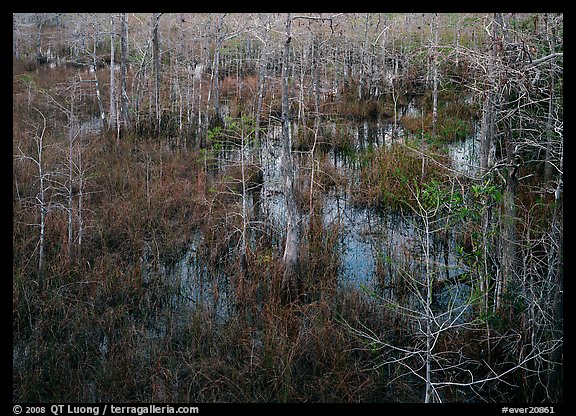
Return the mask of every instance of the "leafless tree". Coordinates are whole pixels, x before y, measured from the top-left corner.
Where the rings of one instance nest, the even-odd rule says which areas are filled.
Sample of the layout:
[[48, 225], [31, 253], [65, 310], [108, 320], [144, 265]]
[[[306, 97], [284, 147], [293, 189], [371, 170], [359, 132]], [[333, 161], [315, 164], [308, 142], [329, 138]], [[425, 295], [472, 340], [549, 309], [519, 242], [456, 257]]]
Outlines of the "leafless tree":
[[161, 73], [160, 56], [161, 52], [160, 47], [159, 26], [162, 13], [153, 13], [151, 18], [152, 34], [151, 36], [152, 40], [152, 53], [153, 69], [154, 85], [153, 92], [156, 123], [158, 134], [161, 130], [161, 106], [160, 102], [161, 98], [160, 96], [161, 86]]
[[432, 136], [437, 137], [438, 111], [438, 93], [439, 81], [438, 58], [439, 52], [438, 35], [439, 37], [438, 18], [437, 13], [433, 13], [431, 28], [433, 40], [431, 45], [432, 53], [432, 81], [433, 85], [432, 96], [433, 101], [432, 118]]
[[118, 105], [116, 91], [116, 80], [115, 71], [116, 63], [115, 58], [116, 36], [116, 21], [115, 16], [111, 13], [110, 20], [110, 73], [109, 96], [109, 107], [108, 128], [111, 130], [116, 130], [119, 125], [117, 118], [117, 107]]
[[129, 101], [127, 89], [128, 59], [129, 59], [128, 52], [128, 21], [126, 13], [120, 13], [121, 27], [120, 35], [121, 51], [121, 100], [120, 119], [122, 123], [122, 129], [128, 130], [130, 126], [129, 115]]
[[283, 183], [283, 190], [286, 203], [286, 219], [287, 217], [286, 239], [283, 257], [284, 269], [282, 283], [282, 289], [289, 299], [295, 299], [297, 295], [297, 291], [299, 268], [298, 252], [299, 242], [299, 222], [295, 194], [295, 176], [292, 152], [292, 138], [289, 96], [289, 67], [290, 47], [292, 39], [292, 15], [289, 13], [286, 18], [286, 27], [282, 65], [282, 145], [281, 168]]
[[[483, 319], [474, 314], [475, 305], [481, 300], [470, 287], [467, 295], [456, 295], [448, 301], [442, 310], [434, 305], [438, 290], [447, 283], [433, 264], [432, 241], [446, 228], [446, 221], [452, 224], [459, 217], [451, 205], [451, 195], [443, 195], [441, 191], [433, 187], [413, 187], [412, 192], [415, 202], [409, 206], [415, 214], [422, 254], [420, 274], [417, 269], [405, 269], [395, 265], [395, 269], [400, 273], [409, 292], [408, 302], [383, 297], [370, 290], [369, 294], [400, 320], [397, 330], [392, 329], [384, 334], [377, 333], [367, 324], [360, 322], [343, 322], [351, 331], [365, 341], [371, 350], [379, 353], [382, 358], [373, 369], [388, 366], [391, 374], [396, 374], [395, 380], [405, 377], [419, 379], [424, 387], [424, 403], [443, 402], [443, 389], [449, 388], [468, 389], [469, 393], [482, 397], [480, 390], [489, 385], [508, 384], [515, 374], [524, 373], [531, 377], [541, 377], [549, 372], [543, 368], [548, 357], [560, 348], [563, 340], [558, 336], [524, 341], [518, 329], [502, 334], [495, 331], [487, 341], [508, 345], [510, 349], [522, 353], [510, 355], [502, 365], [491, 362], [489, 351], [488, 358], [480, 362], [478, 357], [463, 348], [451, 349], [449, 340], [460, 336], [464, 333], [482, 333], [484, 324]], [[403, 338], [391, 334], [395, 331], [408, 335], [412, 341], [408, 345], [395, 343], [392, 339]]]
[[42, 112], [35, 107], [32, 108], [41, 116], [41, 123], [38, 124], [32, 123], [30, 134], [34, 143], [34, 155], [26, 155], [21, 148], [18, 148], [19, 153], [15, 156], [18, 161], [28, 161], [34, 164], [37, 170], [38, 180], [38, 190], [34, 199], [39, 212], [39, 223], [30, 225], [39, 226], [38, 249], [38, 267], [37, 272], [39, 289], [44, 290], [45, 270], [45, 241], [46, 217], [52, 208], [51, 199], [49, 194], [52, 188], [50, 178], [53, 173], [46, 168], [43, 156], [46, 148], [45, 137], [47, 125], [46, 118]]

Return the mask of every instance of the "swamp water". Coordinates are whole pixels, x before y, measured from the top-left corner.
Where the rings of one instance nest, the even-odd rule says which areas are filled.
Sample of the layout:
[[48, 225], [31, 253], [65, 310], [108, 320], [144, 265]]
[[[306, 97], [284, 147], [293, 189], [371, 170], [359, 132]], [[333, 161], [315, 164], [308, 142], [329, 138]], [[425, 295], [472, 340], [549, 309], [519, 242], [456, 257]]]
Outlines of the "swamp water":
[[[448, 243], [434, 243], [429, 260], [423, 257], [422, 237], [416, 217], [408, 214], [359, 206], [351, 201], [349, 189], [356, 184], [358, 177], [358, 163], [331, 149], [328, 156], [338, 173], [348, 179], [347, 189], [332, 190], [322, 195], [323, 205], [321, 211], [323, 226], [338, 230], [337, 248], [341, 263], [337, 286], [342, 290], [355, 290], [364, 294], [367, 300], [394, 299], [396, 282], [407, 277], [405, 270], [410, 270], [415, 279], [424, 279], [426, 262], [431, 265], [435, 277], [445, 283], [435, 292], [433, 306], [440, 320], [455, 322], [464, 320], [472, 312], [468, 302], [472, 287], [467, 283], [458, 283], [455, 278], [469, 270], [455, 254], [455, 244], [453, 234], [448, 232]], [[220, 322], [226, 322], [234, 312], [234, 291], [230, 283], [235, 278], [222, 271], [209, 270], [201, 255], [202, 235], [197, 230], [192, 236], [190, 246], [179, 260], [169, 265], [157, 262], [153, 268], [150, 263], [151, 247], [147, 248], [141, 259], [143, 268], [159, 274], [173, 286], [172, 306], [177, 315], [184, 319], [193, 311], [207, 311]], [[280, 169], [281, 143], [281, 129], [278, 125], [270, 128], [253, 159], [258, 160], [263, 173], [261, 186], [256, 199], [253, 193], [247, 194], [248, 212], [257, 212], [259, 217], [251, 220], [267, 226], [275, 237], [274, 249], [282, 253], [282, 236], [285, 231], [285, 201], [282, 193]], [[369, 146], [390, 146], [392, 142], [392, 124], [384, 122], [366, 123], [346, 127], [356, 149], [361, 150]], [[450, 145], [448, 151], [453, 161], [452, 168], [466, 174], [473, 174], [476, 170], [478, 140], [475, 133], [464, 140]], [[242, 151], [238, 147], [220, 150], [218, 164], [220, 168], [239, 163]], [[310, 152], [294, 152], [295, 169], [310, 169]], [[301, 223], [308, 224], [308, 214], [300, 212]], [[255, 150], [245, 147], [244, 159]], [[252, 231], [257, 227], [251, 222], [248, 229]], [[398, 132], [401, 141], [403, 133], [399, 125]], [[338, 127], [334, 124], [326, 127], [334, 130]], [[164, 332], [161, 327], [155, 331]], [[377, 299], [372, 294], [378, 293]]]

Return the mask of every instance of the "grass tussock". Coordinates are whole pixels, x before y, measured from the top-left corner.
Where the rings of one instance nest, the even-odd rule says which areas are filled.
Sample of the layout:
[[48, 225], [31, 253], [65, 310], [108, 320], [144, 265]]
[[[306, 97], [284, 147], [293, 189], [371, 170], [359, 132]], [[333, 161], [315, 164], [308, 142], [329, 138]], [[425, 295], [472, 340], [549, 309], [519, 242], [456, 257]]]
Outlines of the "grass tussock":
[[[353, 198], [356, 203], [367, 204], [372, 206], [397, 208], [401, 210], [405, 207], [405, 203], [415, 202], [411, 190], [415, 181], [416, 183], [436, 181], [441, 182], [446, 179], [445, 171], [440, 165], [422, 158], [419, 149], [400, 144], [394, 144], [389, 148], [378, 148], [361, 156], [360, 185], [353, 192]], [[442, 156], [438, 155], [435, 160], [442, 161]]]

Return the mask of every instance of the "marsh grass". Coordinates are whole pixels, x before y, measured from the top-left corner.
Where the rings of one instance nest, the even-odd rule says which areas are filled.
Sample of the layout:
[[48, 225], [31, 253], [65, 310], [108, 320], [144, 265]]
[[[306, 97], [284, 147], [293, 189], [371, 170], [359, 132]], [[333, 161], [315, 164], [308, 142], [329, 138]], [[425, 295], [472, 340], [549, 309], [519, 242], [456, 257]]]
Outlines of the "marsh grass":
[[[401, 210], [406, 208], [406, 204], [414, 200], [410, 188], [414, 182], [442, 181], [446, 178], [444, 169], [439, 165], [428, 162], [425, 166], [424, 177], [422, 179], [422, 157], [418, 148], [414, 149], [407, 145], [397, 143], [387, 148], [377, 148], [363, 154], [360, 173], [360, 186], [356, 187], [352, 195], [353, 199], [356, 203], [384, 208], [389, 207]], [[443, 159], [439, 154], [436, 159]]]
[[[290, 304], [282, 301], [282, 232], [269, 227], [253, 227], [244, 265], [239, 256], [241, 197], [239, 165], [220, 166], [214, 144], [202, 136], [187, 148], [173, 142], [178, 129], [174, 112], [166, 110], [160, 124], [167, 129], [159, 136], [153, 121], [142, 122], [139, 131], [127, 131], [119, 138], [109, 131], [84, 139], [83, 165], [86, 170], [82, 217], [85, 227], [81, 250], [78, 246], [78, 217], [74, 217], [74, 239], [68, 242], [66, 213], [55, 208], [46, 218], [46, 284], [42, 291], [37, 284], [38, 206], [27, 202], [35, 198], [39, 181], [31, 164], [15, 163], [13, 186], [13, 402], [406, 402], [421, 397], [421, 380], [401, 378], [402, 366], [388, 365], [375, 369], [384, 357], [346, 327], [367, 325], [383, 339], [400, 346], [410, 345], [415, 332], [394, 314], [359, 290], [351, 290], [341, 283], [341, 259], [336, 249], [341, 229], [323, 223], [323, 193], [349, 187], [352, 181], [329, 161], [328, 150], [356, 162], [360, 181], [351, 188], [353, 203], [400, 211], [411, 199], [410, 186], [415, 182], [443, 181], [447, 174], [437, 165], [428, 162], [422, 178], [422, 157], [416, 150], [432, 150], [435, 143], [413, 140], [413, 144], [357, 150], [348, 131], [339, 124], [335, 132], [320, 129], [313, 186], [310, 167], [299, 171], [297, 199], [300, 209], [310, 215], [302, 231], [300, 297]], [[31, 102], [49, 117], [51, 132], [47, 136], [46, 167], [65, 167], [66, 119], [43, 98], [48, 90], [63, 104], [68, 103], [64, 86], [78, 73], [65, 67], [49, 70], [34, 63], [14, 61], [13, 147], [31, 155], [30, 124], [41, 121], [31, 107]], [[174, 304], [180, 290], [161, 271], [177, 263], [190, 248], [194, 231], [202, 235], [194, 258], [205, 270], [213, 296], [189, 309]], [[350, 83], [338, 100], [324, 100], [321, 106], [325, 121], [331, 111], [340, 120], [374, 120], [393, 116], [390, 96], [357, 101], [357, 84]], [[239, 82], [233, 76], [222, 79], [221, 95], [233, 117], [253, 110], [257, 79], [250, 75]], [[473, 115], [473, 108], [447, 103], [440, 111], [440, 134], [446, 142], [460, 137], [469, 126], [461, 121]], [[262, 124], [280, 113], [280, 83], [272, 81], [264, 98]], [[87, 117], [96, 113], [94, 91], [80, 91], [76, 111]], [[400, 120], [408, 133], [420, 138], [422, 119], [406, 116]], [[300, 151], [310, 151], [315, 137], [302, 128], [294, 146]], [[227, 294], [232, 312], [225, 320], [218, 316], [214, 304]], [[263, 181], [257, 166], [248, 165], [248, 184], [256, 186]], [[108, 71], [99, 71], [103, 101], [107, 102]], [[482, 360], [481, 349], [471, 345], [469, 355]], [[431, 128], [431, 115], [425, 113], [424, 134]], [[378, 273], [384, 281], [385, 261], [378, 263]], [[461, 339], [442, 339], [442, 349]], [[307, 96], [303, 107], [315, 108], [311, 96]], [[208, 83], [204, 83], [199, 103], [207, 96]], [[74, 256], [67, 257], [68, 244], [75, 244]], [[147, 120], [150, 115], [143, 111], [137, 116]], [[400, 104], [407, 105], [405, 96], [399, 97]], [[58, 195], [51, 194], [55, 202], [62, 202]], [[442, 100], [453, 102], [447, 94]]]
[[[231, 197], [222, 178], [236, 175], [236, 171], [224, 172], [222, 177], [206, 174], [199, 151], [174, 152], [155, 139], [122, 140], [105, 137], [92, 141], [83, 156], [85, 164], [92, 166], [85, 185], [84, 215], [87, 226], [81, 255], [69, 261], [65, 255], [66, 217], [57, 212], [47, 218], [47, 285], [41, 292], [35, 283], [33, 253], [37, 234], [25, 222], [34, 220], [38, 212], [21, 209], [15, 199], [13, 296], [14, 382], [13, 397], [15, 401], [46, 402], [56, 401], [91, 402], [107, 401], [210, 402], [363, 401], [378, 398], [378, 382], [368, 370], [372, 358], [359, 351], [350, 355], [350, 351], [362, 346], [338, 321], [344, 316], [355, 317], [364, 306], [358, 301], [345, 301], [334, 291], [339, 261], [332, 249], [336, 233], [315, 222], [308, 237], [309, 254], [302, 257], [305, 274], [302, 285], [310, 295], [306, 300], [287, 305], [280, 301], [281, 263], [265, 235], [256, 241], [257, 246], [249, 252], [247, 270], [243, 274], [229, 248], [237, 241], [229, 238], [237, 224], [227, 220], [237, 198]], [[234, 314], [225, 323], [216, 318], [209, 304], [184, 312], [175, 310], [172, 300], [174, 288], [155, 271], [145, 279], [140, 259], [146, 243], [151, 246], [153, 270], [162, 262], [178, 259], [190, 240], [190, 229], [201, 228], [204, 238], [199, 257], [216, 276], [218, 268], [227, 270], [235, 297]], [[22, 195], [34, 192], [34, 171], [22, 166], [17, 170], [19, 191]], [[52, 164], [58, 156], [54, 152], [46, 162]]]

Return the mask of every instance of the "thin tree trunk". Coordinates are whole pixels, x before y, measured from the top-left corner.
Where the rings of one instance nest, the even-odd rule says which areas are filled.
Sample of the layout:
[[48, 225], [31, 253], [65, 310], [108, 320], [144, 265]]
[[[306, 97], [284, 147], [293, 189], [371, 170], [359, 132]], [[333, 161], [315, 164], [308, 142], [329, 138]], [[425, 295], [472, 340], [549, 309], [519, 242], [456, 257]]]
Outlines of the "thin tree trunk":
[[221, 32], [223, 27], [224, 14], [222, 13], [219, 17], [218, 27], [216, 34], [216, 38], [213, 68], [213, 110], [216, 117], [220, 118], [219, 88], [220, 84], [219, 81], [220, 73], [220, 51], [222, 47], [222, 42], [223, 40]]
[[109, 93], [110, 99], [109, 112], [108, 127], [111, 131], [116, 128], [117, 117], [116, 112], [117, 100], [115, 88], [115, 36], [116, 38], [115, 29], [115, 20], [113, 16], [111, 16], [110, 21], [111, 26], [110, 41], [111, 54], [110, 65], [110, 82]]
[[[422, 107], [421, 112], [421, 124], [422, 122], [421, 129], [421, 151], [424, 156], [425, 148], [425, 144], [424, 123], [424, 110]], [[423, 155], [422, 157], [421, 166], [421, 181], [424, 182], [426, 167], [426, 159]]]
[[432, 318], [433, 282], [432, 273], [430, 265], [430, 228], [428, 212], [425, 212], [421, 215], [424, 221], [425, 233], [425, 244], [426, 272], [425, 280], [426, 286], [425, 310], [426, 328], [426, 343], [425, 362], [426, 366], [425, 371], [426, 386], [425, 395], [425, 403], [430, 403], [433, 399], [433, 391], [431, 375], [433, 339], [432, 328]]
[[160, 97], [161, 80], [160, 63], [160, 47], [159, 30], [158, 30], [161, 13], [154, 13], [152, 17], [152, 55], [153, 65], [154, 87], [154, 104], [157, 132], [160, 133], [161, 125], [160, 127], [161, 120]]
[[218, 42], [214, 56], [214, 79], [212, 80], [213, 84], [212, 89], [214, 93], [213, 103], [212, 108], [216, 117], [220, 117], [220, 79], [219, 81], [220, 75], [220, 46]]
[[44, 134], [46, 129], [46, 120], [44, 115], [38, 110], [43, 120], [43, 126], [41, 134], [36, 138], [37, 156], [38, 156], [37, 163], [39, 179], [39, 192], [40, 214], [40, 226], [39, 247], [38, 270], [38, 282], [40, 291], [44, 290], [45, 266], [45, 223], [47, 211], [47, 207], [45, 199], [45, 180], [44, 182], [45, 173], [42, 159], [44, 146], [43, 145]]
[[[248, 266], [247, 261], [248, 241], [247, 237], [248, 227], [248, 212], [247, 197], [248, 199], [247, 191], [246, 174], [245, 163], [246, 165], [245, 156], [246, 148], [244, 125], [242, 125], [241, 132], [241, 169], [242, 191], [242, 223], [241, 261], [242, 279], [246, 276]], [[245, 283], [241, 281], [240, 284]]]
[[[549, 256], [550, 260], [548, 266], [548, 280], [552, 286], [550, 298], [550, 302], [553, 312], [553, 328], [557, 334], [563, 334], [563, 229], [563, 225], [559, 219], [559, 212], [562, 208], [563, 201], [562, 194], [562, 174], [561, 174], [556, 188], [555, 197], [555, 203], [552, 220], [551, 229], [551, 244], [552, 248]], [[550, 391], [557, 392], [562, 392], [562, 365], [563, 347], [560, 346], [551, 353], [552, 368], [548, 375], [547, 385]], [[560, 157], [560, 169], [562, 172], [563, 166], [563, 156]], [[553, 400], [561, 400], [561, 397], [552, 397]]]
[[516, 248], [517, 244], [516, 227], [516, 206], [515, 199], [518, 182], [517, 173], [519, 165], [516, 164], [516, 154], [513, 148], [511, 133], [511, 128], [508, 121], [505, 133], [505, 144], [507, 156], [508, 171], [503, 196], [503, 222], [502, 245], [503, 249], [502, 270], [500, 285], [500, 289], [496, 301], [496, 308], [500, 309], [502, 305], [502, 298], [507, 293], [509, 282], [516, 274], [516, 265], [517, 261]]
[[490, 160], [494, 139], [494, 94], [491, 89], [487, 94], [483, 104], [481, 126], [480, 157], [480, 167], [482, 172], [487, 172], [491, 164]]
[[97, 62], [96, 47], [97, 43], [96, 41], [96, 37], [94, 37], [93, 48], [93, 59], [94, 77], [95, 89], [100, 118], [101, 124], [101, 128], [104, 129], [106, 124], [105, 121], [105, 117], [104, 108], [100, 92], [99, 83], [97, 76]]
[[37, 18], [37, 26], [36, 47], [36, 59], [38, 63], [42, 62], [43, 58], [41, 44], [42, 46], [42, 31], [43, 21], [39, 15]]
[[432, 22], [433, 38], [432, 52], [433, 56], [432, 65], [433, 91], [432, 95], [433, 97], [432, 127], [432, 136], [435, 138], [437, 135], [438, 113], [438, 83], [439, 85], [438, 76], [438, 31], [438, 18], [437, 13], [434, 13]]
[[314, 41], [313, 45], [314, 49], [313, 56], [313, 61], [314, 91], [315, 105], [314, 128], [314, 133], [316, 139], [320, 126], [320, 89], [321, 85], [320, 76], [319, 50], [320, 46], [320, 40], [318, 36], [314, 36]]
[[302, 49], [300, 66], [299, 89], [298, 112], [297, 125], [300, 125], [301, 122], [304, 130], [306, 125], [305, 119], [304, 108], [304, 100], [305, 78], [304, 80], [305, 70], [304, 70], [306, 55], [306, 49], [303, 45]]
[[198, 77], [198, 103], [197, 126], [197, 130], [196, 147], [203, 148], [204, 140], [204, 136], [202, 133], [202, 105], [201, 101], [202, 95], [202, 73]]
[[39, 169], [40, 175], [40, 206], [41, 210], [40, 219], [40, 227], [39, 250], [38, 275], [38, 283], [41, 292], [44, 287], [44, 252], [45, 230], [45, 219], [46, 211], [44, 199], [44, 186], [43, 173], [41, 168]]
[[363, 97], [365, 70], [366, 63], [365, 60], [365, 56], [368, 52], [368, 33], [370, 13], [367, 13], [365, 19], [365, 26], [364, 37], [363, 48], [360, 55], [361, 56], [360, 63], [360, 71], [358, 89], [358, 100], [362, 101]]
[[[552, 170], [553, 166], [551, 162], [552, 161], [553, 131], [553, 120], [555, 89], [555, 83], [554, 62], [550, 60], [549, 68], [550, 72], [549, 79], [549, 99], [548, 114], [546, 134], [547, 142], [546, 146], [545, 163], [544, 180], [545, 184], [548, 184], [552, 177]], [[555, 50], [554, 31], [549, 35], [550, 52], [554, 54]]]
[[489, 169], [491, 164], [491, 154], [494, 143], [495, 123], [495, 91], [497, 87], [496, 70], [497, 44], [496, 36], [497, 32], [496, 24], [492, 21], [492, 29], [491, 36], [492, 46], [487, 65], [487, 78], [489, 83], [494, 83], [490, 85], [484, 101], [481, 125], [480, 161], [480, 168], [483, 173]]
[[129, 127], [128, 103], [127, 86], [127, 77], [128, 55], [128, 23], [126, 13], [121, 13], [121, 119], [123, 130], [127, 130]]
[[78, 181], [78, 208], [77, 213], [78, 221], [77, 244], [77, 257], [81, 259], [81, 253], [84, 231], [83, 208], [83, 191], [84, 181], [83, 177], [84, 173], [82, 163], [82, 143], [81, 138], [79, 138], [78, 149], [78, 168], [79, 172]]
[[313, 218], [313, 203], [314, 191], [313, 193], [315, 166], [315, 158], [314, 158], [320, 126], [320, 79], [319, 56], [319, 52], [320, 42], [319, 35], [314, 35], [313, 42], [313, 55], [312, 53], [313, 65], [314, 101], [315, 105], [314, 120], [314, 125], [313, 130], [314, 140], [312, 148], [310, 152], [311, 165], [310, 184], [309, 209], [310, 224], [312, 224]]
[[261, 115], [263, 102], [264, 92], [265, 79], [267, 60], [267, 51], [268, 47], [267, 43], [268, 41], [269, 21], [266, 27], [266, 35], [261, 50], [260, 61], [258, 75], [258, 89], [257, 94], [258, 98], [256, 111], [255, 134], [255, 139], [256, 143], [259, 143], [260, 131]]
[[69, 151], [68, 158], [69, 156], [68, 177], [68, 243], [67, 251], [68, 257], [68, 261], [71, 262], [73, 255], [73, 190], [74, 186], [73, 169], [74, 164], [73, 159], [74, 131], [74, 99], [75, 89], [73, 89], [71, 100], [71, 107], [69, 115]]
[[16, 60], [20, 59], [19, 47], [20, 41], [20, 33], [18, 29], [17, 28], [16, 16], [17, 15], [13, 14], [13, 55]]
[[461, 38], [462, 26], [462, 20], [464, 17], [457, 16], [456, 21], [456, 36], [455, 43], [456, 41], [455, 50], [456, 54], [455, 55], [455, 65], [457, 69], [459, 66], [460, 42]]

